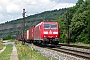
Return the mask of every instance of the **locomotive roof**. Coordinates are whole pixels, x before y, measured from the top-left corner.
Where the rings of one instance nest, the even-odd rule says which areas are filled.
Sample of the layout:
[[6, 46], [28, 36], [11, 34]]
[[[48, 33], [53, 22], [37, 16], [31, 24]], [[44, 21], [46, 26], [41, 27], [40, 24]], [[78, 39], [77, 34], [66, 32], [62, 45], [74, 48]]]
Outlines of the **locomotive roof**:
[[56, 22], [41, 22], [44, 23], [58, 23]]
[[57, 22], [42, 22], [38, 24], [34, 27], [36, 27], [42, 24], [47, 24], [45, 23], [49, 24], [56, 23], [57, 25]]

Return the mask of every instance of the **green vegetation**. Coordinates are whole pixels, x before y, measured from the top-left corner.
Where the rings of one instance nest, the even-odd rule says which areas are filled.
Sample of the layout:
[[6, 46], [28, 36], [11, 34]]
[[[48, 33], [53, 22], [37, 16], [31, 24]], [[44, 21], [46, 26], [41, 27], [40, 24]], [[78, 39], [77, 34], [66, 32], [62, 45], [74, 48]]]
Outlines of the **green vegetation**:
[[[80, 0], [78, 0], [78, 1], [75, 6], [67, 9], [69, 12], [69, 16], [70, 22], [69, 20], [70, 26], [69, 24], [70, 28], [70, 38], [71, 36], [70, 42], [72, 43], [76, 43], [81, 42], [86, 44], [90, 44], [90, 0], [84, 0], [86, 1]], [[66, 31], [66, 25], [67, 21], [66, 17], [66, 13], [64, 13], [60, 18], [60, 19], [55, 20], [58, 21], [59, 25], [60, 23], [61, 29], [61, 38], [60, 38], [62, 43], [66, 43], [66, 35], [65, 37]]]
[[34, 50], [32, 51], [28, 46], [24, 45], [23, 45], [20, 43], [18, 43], [16, 47], [17, 47], [18, 55], [18, 59], [21, 60], [29, 60], [27, 59], [32, 60], [49, 60], [49, 59], [42, 56], [36, 51]]
[[82, 46], [86, 46], [90, 47], [90, 44], [84, 44], [80, 42], [75, 42], [77, 43], [71, 43], [71, 45], [75, 45]]
[[1, 41], [0, 42], [0, 50], [3, 49], [3, 45]]
[[1, 53], [0, 56], [0, 60], [10, 60], [10, 58], [12, 50], [12, 45], [7, 45], [5, 50], [3, 50], [5, 51]]
[[3, 37], [3, 40], [9, 40], [15, 38], [10, 35], [7, 36]]

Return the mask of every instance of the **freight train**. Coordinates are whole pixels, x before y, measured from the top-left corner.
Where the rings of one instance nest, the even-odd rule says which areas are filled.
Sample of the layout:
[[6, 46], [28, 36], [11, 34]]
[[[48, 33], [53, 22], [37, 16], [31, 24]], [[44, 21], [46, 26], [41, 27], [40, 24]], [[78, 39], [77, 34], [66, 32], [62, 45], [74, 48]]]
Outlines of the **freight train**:
[[[60, 31], [60, 27], [58, 23], [56, 22], [42, 22], [40, 23], [35, 26], [33, 26], [28, 30], [24, 33], [24, 40], [27, 42], [33, 43], [38, 44], [36, 43], [41, 44], [58, 44], [59, 43]], [[18, 40], [22, 40], [22, 37], [20, 36], [19, 35]]]

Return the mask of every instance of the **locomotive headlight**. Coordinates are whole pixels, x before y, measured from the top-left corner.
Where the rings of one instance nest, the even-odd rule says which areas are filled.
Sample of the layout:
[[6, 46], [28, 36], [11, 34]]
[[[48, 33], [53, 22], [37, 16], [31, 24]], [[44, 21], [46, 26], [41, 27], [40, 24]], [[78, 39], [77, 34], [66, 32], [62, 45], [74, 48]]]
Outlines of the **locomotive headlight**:
[[48, 32], [44, 32], [44, 34], [48, 34]]
[[57, 36], [56, 35], [56, 37], [57, 37]]
[[53, 34], [58, 34], [58, 32], [53, 32]]

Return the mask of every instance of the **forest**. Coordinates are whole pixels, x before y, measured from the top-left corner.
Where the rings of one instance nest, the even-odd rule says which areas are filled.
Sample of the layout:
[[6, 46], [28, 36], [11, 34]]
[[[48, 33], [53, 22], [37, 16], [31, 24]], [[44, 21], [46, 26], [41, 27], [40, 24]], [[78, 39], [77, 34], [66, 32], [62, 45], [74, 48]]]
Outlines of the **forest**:
[[[90, 44], [90, 0], [84, 0], [86, 1], [80, 0], [78, 0], [78, 1], [75, 6], [72, 7], [67, 9], [67, 10], [69, 14], [68, 18], [69, 16], [69, 24], [70, 36], [70, 40], [69, 38], [70, 43], [72, 43], [81, 42], [86, 44]], [[66, 38], [65, 34], [68, 33], [66, 31], [67, 25], [66, 27], [67, 23], [67, 15], [66, 17], [67, 13], [66, 11], [59, 19], [55, 20], [56, 21], [60, 24], [61, 28], [61, 35], [59, 36], [61, 36], [60, 40], [63, 44], [64, 43], [66, 42]]]

